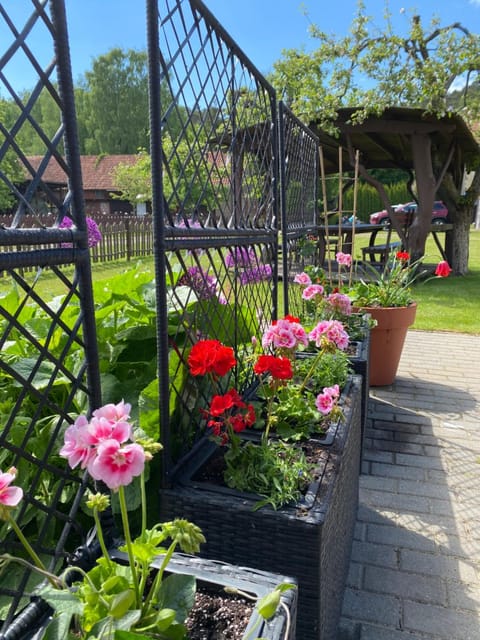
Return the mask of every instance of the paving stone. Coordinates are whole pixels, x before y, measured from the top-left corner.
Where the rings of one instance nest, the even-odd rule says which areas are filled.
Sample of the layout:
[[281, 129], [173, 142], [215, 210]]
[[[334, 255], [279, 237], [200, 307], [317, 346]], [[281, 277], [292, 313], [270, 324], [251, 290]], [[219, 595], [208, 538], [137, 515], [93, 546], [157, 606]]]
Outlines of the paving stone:
[[399, 567], [399, 554], [395, 548], [389, 545], [372, 544], [367, 542], [358, 541], [354, 540], [352, 547], [352, 561], [356, 563], [361, 563], [365, 565], [374, 565], [381, 566], [393, 569]]
[[363, 456], [364, 460], [387, 463], [394, 463], [394, 453], [375, 450], [371, 449], [367, 449], [369, 450], [365, 450]]
[[421, 602], [444, 605], [446, 604], [446, 588], [444, 584], [435, 577], [418, 574], [414, 576], [410, 573], [397, 570], [388, 569], [381, 567], [365, 566], [364, 586], [367, 590], [407, 598], [414, 599]]
[[[451, 582], [447, 584], [448, 600], [449, 606], [458, 609], [469, 610], [477, 613], [480, 600], [480, 584], [467, 584], [459, 582]], [[479, 631], [480, 629], [480, 621], [479, 623]]]
[[367, 527], [366, 541], [371, 543], [388, 544], [396, 548], [400, 548], [415, 549], [427, 551], [435, 551], [436, 546], [434, 541], [419, 534], [402, 528], [391, 525], [385, 525], [369, 524]]
[[398, 482], [396, 479], [384, 478], [380, 478], [373, 476], [361, 476], [359, 483], [361, 489], [382, 489], [386, 491], [395, 492], [397, 491]]
[[392, 464], [387, 464], [372, 462], [370, 474], [384, 477], [399, 478], [421, 480], [425, 480], [425, 470], [421, 468], [415, 467], [400, 466]]
[[446, 607], [420, 603], [412, 601], [404, 601], [404, 628], [414, 631], [419, 631], [432, 634], [437, 640], [479, 640], [479, 620], [477, 615], [471, 612], [461, 611]]
[[442, 499], [449, 499], [449, 495], [448, 488], [441, 484], [435, 483], [430, 483], [422, 481], [404, 480], [399, 480], [398, 485], [398, 489], [399, 493], [410, 494]]
[[362, 488], [360, 491], [360, 498], [362, 502], [371, 505], [383, 507], [389, 507], [396, 510], [407, 511], [412, 511], [422, 513], [430, 511], [430, 500], [426, 497], [410, 495], [401, 495], [386, 491], [376, 491]]
[[[432, 640], [432, 636], [428, 635], [420, 634], [416, 631], [414, 635], [404, 630], [394, 630], [383, 627], [370, 625], [371, 624], [362, 624], [360, 630], [360, 640]], [[350, 640], [347, 636], [346, 640]], [[342, 640], [340, 637], [338, 640]]]
[[400, 567], [407, 571], [420, 573], [437, 576], [447, 581], [462, 581], [466, 583], [476, 583], [480, 576], [480, 565], [476, 565], [461, 559], [455, 556], [448, 556], [437, 553], [427, 553], [406, 549], [402, 549], [399, 555]]
[[433, 457], [416, 455], [404, 454], [398, 453], [400, 454], [396, 454], [396, 463], [400, 465], [410, 466], [423, 468], [428, 469], [433, 469], [442, 470], [443, 468], [442, 462], [439, 458]]
[[346, 588], [344, 597], [342, 615], [360, 621], [372, 621], [391, 626], [399, 629], [401, 617], [401, 605], [400, 600], [394, 597]]
[[356, 589], [361, 589], [363, 585], [363, 579], [364, 569], [362, 564], [351, 561], [350, 564], [346, 582], [347, 586]]
[[393, 512], [387, 509], [383, 509], [379, 507], [374, 507], [360, 502], [357, 512], [357, 520], [361, 522], [383, 524], [396, 524], [398, 516], [397, 512]]

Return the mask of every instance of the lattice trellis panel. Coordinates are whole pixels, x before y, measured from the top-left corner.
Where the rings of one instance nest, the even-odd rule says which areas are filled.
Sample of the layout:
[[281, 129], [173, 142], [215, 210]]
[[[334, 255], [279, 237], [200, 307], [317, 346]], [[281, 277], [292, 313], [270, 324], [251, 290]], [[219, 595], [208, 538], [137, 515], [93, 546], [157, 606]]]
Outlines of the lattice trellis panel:
[[281, 191], [282, 249], [282, 272], [285, 310], [294, 315], [299, 313], [302, 304], [298, 287], [292, 286], [293, 276], [304, 270], [305, 265], [318, 265], [318, 247], [316, 243], [318, 219], [318, 194], [319, 170], [318, 139], [281, 101], [279, 105], [279, 124]]
[[[10, 198], [11, 222], [0, 227], [0, 267], [2, 290], [0, 297], [0, 467], [4, 473], [12, 466], [18, 470], [16, 484], [24, 487], [24, 498], [15, 512], [17, 522], [48, 568], [57, 572], [75, 549], [85, 542], [86, 532], [91, 524], [81, 513], [79, 505], [85, 489], [85, 482], [67, 469], [65, 461], [58, 455], [66, 425], [79, 413], [100, 406], [100, 396], [87, 227], [84, 210], [65, 12], [63, 0], [40, 1], [18, 3], [13, 12], [0, 3], [0, 190]], [[10, 639], [29, 632], [30, 617], [17, 613], [23, 608], [34, 585], [33, 573], [17, 565], [9, 565], [0, 576], [0, 637]], [[60, 191], [43, 181], [44, 169], [53, 156], [67, 175], [68, 191]], [[31, 91], [18, 91], [14, 83], [17, 63], [31, 65], [37, 78]], [[21, 548], [7, 522], [0, 525], [0, 551], [20, 555]], [[55, 131], [47, 131], [39, 125], [36, 116], [41, 105], [48, 104], [56, 116]], [[36, 145], [37, 157], [33, 164], [21, 150], [27, 142]], [[72, 228], [63, 228], [66, 215]], [[48, 292], [53, 285], [56, 297], [52, 299]], [[26, 228], [24, 219], [35, 220]], [[42, 42], [36, 50], [30, 42]]]
[[[158, 321], [162, 440], [164, 444], [167, 473], [200, 433], [199, 410], [212, 390], [185, 377], [185, 360], [191, 345], [200, 338], [217, 339], [239, 350], [275, 316], [278, 244], [277, 184], [278, 162], [275, 93], [201, 2], [173, 0], [158, 3], [152, 0], [148, 5], [153, 195], [153, 207], [159, 251], [157, 255], [157, 297], [171, 299], [171, 308], [159, 309]], [[236, 386], [249, 384], [243, 358], [235, 371]], [[171, 386], [167, 387], [169, 362]]]

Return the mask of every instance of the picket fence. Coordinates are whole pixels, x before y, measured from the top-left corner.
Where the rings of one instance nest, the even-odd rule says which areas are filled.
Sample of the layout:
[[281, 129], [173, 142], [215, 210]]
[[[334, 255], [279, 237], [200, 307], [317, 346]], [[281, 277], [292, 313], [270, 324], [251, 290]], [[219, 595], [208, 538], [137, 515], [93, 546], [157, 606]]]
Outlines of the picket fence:
[[[103, 263], [124, 260], [128, 261], [139, 258], [153, 256], [153, 223], [151, 215], [139, 216], [125, 214], [103, 215], [88, 214], [96, 222], [102, 235], [102, 239], [91, 251], [92, 263]], [[22, 223], [22, 228], [37, 228], [41, 225], [51, 226], [52, 222], [48, 217], [27, 216]], [[7, 228], [12, 225], [12, 216], [0, 216], [0, 226]], [[26, 248], [18, 245], [14, 247], [2, 247], [1, 250], [20, 251]], [[26, 271], [35, 269], [26, 267]], [[46, 248], [45, 245], [38, 248]]]

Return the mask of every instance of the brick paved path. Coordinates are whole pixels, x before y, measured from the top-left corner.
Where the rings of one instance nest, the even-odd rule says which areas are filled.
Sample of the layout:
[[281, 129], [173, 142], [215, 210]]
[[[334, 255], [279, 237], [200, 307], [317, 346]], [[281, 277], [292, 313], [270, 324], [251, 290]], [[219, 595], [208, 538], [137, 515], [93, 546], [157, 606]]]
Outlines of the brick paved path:
[[390, 387], [372, 388], [370, 393], [369, 422], [360, 483], [360, 504], [347, 589], [345, 594], [338, 640], [480, 640], [480, 336], [409, 331], [396, 382]]

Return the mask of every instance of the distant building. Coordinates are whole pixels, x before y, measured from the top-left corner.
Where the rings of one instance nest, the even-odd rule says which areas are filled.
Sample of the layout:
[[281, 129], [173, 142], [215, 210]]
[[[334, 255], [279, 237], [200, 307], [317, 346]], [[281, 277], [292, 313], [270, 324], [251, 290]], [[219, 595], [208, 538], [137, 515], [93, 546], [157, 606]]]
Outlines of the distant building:
[[[112, 194], [119, 193], [115, 188], [113, 182], [113, 170], [119, 164], [135, 164], [138, 158], [136, 154], [130, 155], [80, 156], [86, 213], [89, 215], [100, 214], [130, 213], [134, 210], [130, 202], [113, 198]], [[56, 159], [51, 158], [42, 178], [43, 182], [48, 184], [49, 188], [63, 198], [67, 190], [67, 182], [66, 175]], [[42, 194], [35, 203], [40, 214], [47, 213], [52, 207]], [[37, 170], [44, 156], [29, 156], [28, 160], [34, 169]]]

